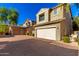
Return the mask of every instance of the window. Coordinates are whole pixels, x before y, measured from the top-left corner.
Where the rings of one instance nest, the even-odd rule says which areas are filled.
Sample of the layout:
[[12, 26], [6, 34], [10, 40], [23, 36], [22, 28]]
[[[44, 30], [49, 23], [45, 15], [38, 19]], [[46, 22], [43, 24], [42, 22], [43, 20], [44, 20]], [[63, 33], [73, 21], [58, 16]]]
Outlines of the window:
[[57, 13], [57, 9], [55, 9], [54, 12], [55, 16]]
[[39, 21], [43, 21], [44, 19], [44, 13], [40, 15], [39, 16]]

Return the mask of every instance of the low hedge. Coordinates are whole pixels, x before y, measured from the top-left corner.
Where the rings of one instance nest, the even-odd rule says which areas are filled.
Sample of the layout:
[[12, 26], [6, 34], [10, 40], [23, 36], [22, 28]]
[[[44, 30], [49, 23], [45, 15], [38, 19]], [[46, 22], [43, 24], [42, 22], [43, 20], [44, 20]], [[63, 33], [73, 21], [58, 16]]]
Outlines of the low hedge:
[[64, 36], [63, 38], [63, 42], [68, 43], [70, 43], [70, 38], [68, 36]]

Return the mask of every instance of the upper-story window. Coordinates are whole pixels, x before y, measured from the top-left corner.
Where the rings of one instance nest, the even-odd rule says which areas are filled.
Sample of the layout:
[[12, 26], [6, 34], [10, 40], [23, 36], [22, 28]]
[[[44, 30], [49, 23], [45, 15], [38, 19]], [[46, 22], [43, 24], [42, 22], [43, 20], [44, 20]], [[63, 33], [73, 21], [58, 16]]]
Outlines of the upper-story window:
[[56, 8], [54, 11], [54, 15], [56, 15], [58, 13]]
[[39, 21], [43, 21], [45, 17], [44, 13], [40, 15], [39, 16]]

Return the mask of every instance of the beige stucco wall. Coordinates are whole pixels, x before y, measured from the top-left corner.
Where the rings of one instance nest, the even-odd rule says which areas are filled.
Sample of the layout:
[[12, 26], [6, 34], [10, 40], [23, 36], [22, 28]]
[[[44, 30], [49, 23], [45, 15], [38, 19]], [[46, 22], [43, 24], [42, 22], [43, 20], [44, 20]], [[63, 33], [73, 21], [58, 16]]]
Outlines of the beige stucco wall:
[[[60, 23], [56, 23], [58, 24], [51, 24], [42, 26], [36, 27], [35, 28], [35, 37], [37, 37], [37, 29], [45, 28], [49, 28], [56, 27], [56, 39], [59, 40], [61, 39], [61, 35], [60, 28]], [[50, 35], [50, 34], [49, 33], [49, 35]]]
[[65, 24], [63, 25], [64, 24], [60, 24], [66, 27], [66, 32], [69, 36], [72, 32], [72, 19], [70, 19], [67, 17], [63, 23]]
[[[52, 12], [50, 14], [50, 19], [51, 21], [58, 20], [62, 20], [62, 19], [64, 20], [60, 23], [61, 25], [60, 24], [61, 28], [62, 35], [70, 35], [72, 32], [72, 22], [70, 10], [69, 10], [68, 14], [66, 10], [66, 5], [62, 5], [57, 8], [58, 14], [55, 15], [53, 9]], [[55, 9], [54, 8], [54, 10], [55, 10]]]
[[64, 25], [66, 28], [66, 32], [69, 36], [71, 34], [73, 29], [72, 28], [72, 22], [71, 13], [70, 8], [68, 12], [66, 9], [66, 5], [64, 5], [63, 11], [64, 17], [65, 19], [63, 23], [66, 25]]
[[70, 21], [67, 21], [67, 19], [63, 19], [65, 20], [61, 22], [60, 25], [61, 36], [63, 37], [65, 35], [70, 35], [72, 32], [72, 26], [70, 25], [72, 25]]
[[[49, 9], [47, 7], [46, 9], [42, 9], [37, 13], [36, 18], [36, 24], [40, 24], [48, 22], [49, 16]], [[41, 14], [44, 13], [45, 17], [46, 18], [42, 21], [39, 21], [39, 15]]]
[[[50, 19], [51, 21], [58, 20], [63, 18], [63, 6], [60, 6], [60, 7], [53, 9], [51, 13], [50, 14]], [[54, 10], [56, 9], [57, 10], [57, 14], [54, 14]]]

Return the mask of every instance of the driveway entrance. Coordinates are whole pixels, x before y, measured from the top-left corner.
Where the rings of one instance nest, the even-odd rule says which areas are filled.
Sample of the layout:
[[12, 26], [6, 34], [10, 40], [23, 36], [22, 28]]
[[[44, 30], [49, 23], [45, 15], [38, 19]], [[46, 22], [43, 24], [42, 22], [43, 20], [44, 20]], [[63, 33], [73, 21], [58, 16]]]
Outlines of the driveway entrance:
[[65, 45], [63, 45], [57, 42], [52, 40], [48, 40], [37, 38], [36, 38], [29, 36], [22, 35], [19, 35], [12, 37], [0, 38], [0, 55], [3, 56], [77, 56], [78, 54], [78, 50], [74, 49], [72, 48], [74, 47], [69, 47]]

